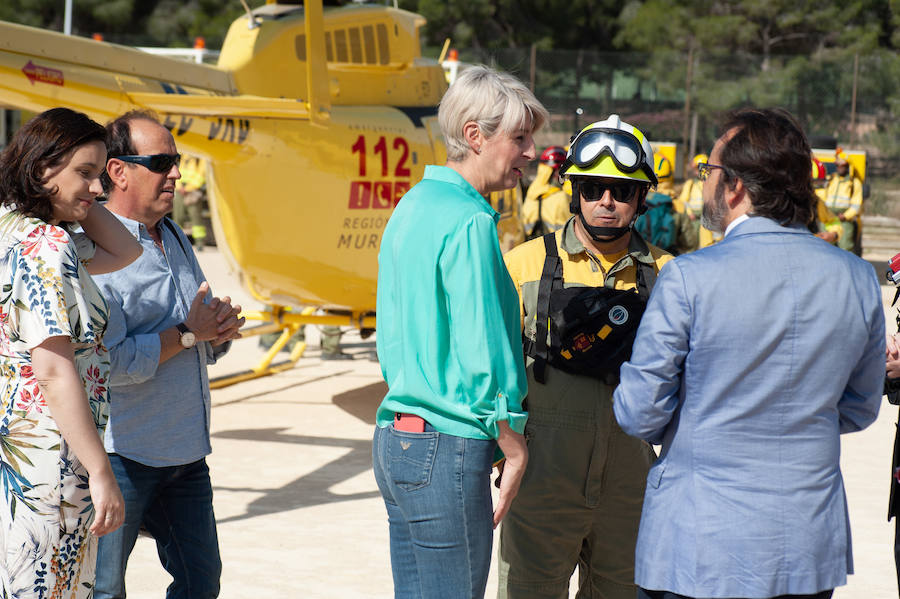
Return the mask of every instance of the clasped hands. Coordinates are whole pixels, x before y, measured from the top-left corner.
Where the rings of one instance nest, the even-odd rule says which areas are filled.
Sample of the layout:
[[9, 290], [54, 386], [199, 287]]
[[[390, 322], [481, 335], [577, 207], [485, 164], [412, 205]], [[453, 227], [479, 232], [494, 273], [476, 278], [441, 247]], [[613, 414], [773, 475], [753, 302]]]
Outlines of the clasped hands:
[[227, 296], [220, 298], [213, 296], [209, 302], [203, 301], [209, 292], [209, 285], [205, 280], [200, 285], [191, 305], [188, 315], [184, 322], [185, 326], [196, 335], [197, 341], [208, 341], [214, 346], [220, 345], [230, 340], [241, 338], [239, 330], [245, 322], [245, 318], [238, 316], [241, 310], [240, 305], [231, 306], [231, 298]]
[[900, 332], [892, 335], [887, 335], [886, 346], [886, 377], [894, 379], [900, 379]]

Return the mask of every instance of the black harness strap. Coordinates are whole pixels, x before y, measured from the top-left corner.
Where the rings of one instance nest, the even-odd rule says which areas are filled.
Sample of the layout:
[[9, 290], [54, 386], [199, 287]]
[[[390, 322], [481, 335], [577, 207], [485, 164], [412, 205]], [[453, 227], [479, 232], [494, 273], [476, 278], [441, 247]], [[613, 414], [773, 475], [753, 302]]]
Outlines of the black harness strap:
[[654, 266], [635, 260], [637, 273], [636, 282], [637, 290], [640, 297], [646, 301], [649, 299], [650, 293], [654, 285], [657, 277], [657, 273]]
[[[534, 360], [533, 373], [536, 381], [543, 384], [545, 380], [545, 369], [548, 358], [548, 351], [547, 342], [551, 292], [555, 286], [557, 271], [562, 269], [556, 246], [555, 233], [548, 233], [543, 236], [545, 248], [545, 260], [538, 293], [536, 321], [535, 355]], [[561, 282], [561, 272], [559, 278]]]
[[542, 205], [545, 194], [540, 194], [537, 199], [538, 205], [538, 210], [537, 221], [535, 229], [537, 229], [534, 231], [542, 235], [546, 233], [543, 223], [542, 216]]
[[[534, 357], [533, 372], [535, 380], [540, 383], [544, 384], [546, 379], [546, 365], [549, 359], [549, 350], [547, 341], [549, 333], [550, 300], [552, 292], [563, 287], [562, 274], [562, 264], [558, 253], [555, 233], [551, 232], [542, 236], [545, 247], [545, 259], [538, 292], [536, 316], [536, 337], [533, 342], [526, 337], [524, 341], [527, 355], [530, 346]], [[636, 289], [640, 297], [646, 302], [658, 276], [654, 265], [646, 264], [633, 258], [636, 266]]]

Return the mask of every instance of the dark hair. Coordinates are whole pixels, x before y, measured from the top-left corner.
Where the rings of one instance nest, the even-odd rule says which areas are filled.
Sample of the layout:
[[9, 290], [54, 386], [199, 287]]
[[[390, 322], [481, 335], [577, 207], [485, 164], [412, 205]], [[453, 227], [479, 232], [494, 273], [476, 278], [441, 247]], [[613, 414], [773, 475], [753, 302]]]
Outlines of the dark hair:
[[[105, 136], [108, 153], [110, 157], [136, 154], [131, 135], [131, 122], [138, 120], [147, 120], [159, 124], [159, 120], [154, 112], [143, 110], [132, 110], [107, 123], [105, 131]], [[113, 184], [105, 168], [101, 175], [101, 182], [105, 193], [107, 194], [112, 190]]]
[[59, 189], [45, 187], [45, 174], [48, 169], [59, 165], [80, 146], [90, 142], [105, 142], [105, 129], [83, 113], [64, 108], [54, 108], [35, 116], [16, 132], [11, 142], [0, 155], [0, 203], [26, 215], [48, 221], [52, 218], [51, 198]]
[[784, 109], [742, 109], [729, 114], [723, 127], [723, 134], [736, 128], [735, 134], [724, 144], [719, 161], [727, 170], [723, 172], [723, 180], [732, 189], [736, 178], [741, 180], [749, 195], [753, 214], [770, 218], [783, 225], [800, 224], [804, 226], [811, 222], [815, 214], [816, 200], [811, 181], [811, 150], [805, 135], [792, 115]]

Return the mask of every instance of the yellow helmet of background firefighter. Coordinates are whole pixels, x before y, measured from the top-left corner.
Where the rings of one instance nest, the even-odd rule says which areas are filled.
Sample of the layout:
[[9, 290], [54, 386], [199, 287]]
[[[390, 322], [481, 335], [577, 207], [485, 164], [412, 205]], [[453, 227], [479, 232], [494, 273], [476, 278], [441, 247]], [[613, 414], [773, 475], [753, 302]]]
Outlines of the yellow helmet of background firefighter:
[[708, 154], [700, 153], [693, 157], [692, 163], [695, 168], [699, 163], [707, 163], [709, 160]]
[[659, 153], [654, 153], [654, 170], [658, 180], [660, 183], [673, 180], [674, 177], [672, 165], [668, 158]]
[[565, 162], [560, 168], [560, 176], [571, 177], [606, 177], [644, 182], [654, 186], [658, 183], [654, 172], [652, 160], [653, 152], [648, 140], [639, 129], [621, 120], [618, 115], [613, 114], [605, 120], [588, 125], [572, 138]]

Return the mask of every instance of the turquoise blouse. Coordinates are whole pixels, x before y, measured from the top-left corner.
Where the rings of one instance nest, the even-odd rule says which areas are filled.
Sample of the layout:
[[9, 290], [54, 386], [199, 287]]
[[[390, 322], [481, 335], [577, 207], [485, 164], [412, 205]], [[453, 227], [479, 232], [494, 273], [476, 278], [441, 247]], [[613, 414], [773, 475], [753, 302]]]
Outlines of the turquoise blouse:
[[385, 228], [378, 257], [379, 267], [377, 294], [377, 348], [383, 375], [390, 389], [376, 413], [379, 427], [389, 426], [395, 412], [412, 413], [423, 417], [439, 432], [467, 438], [490, 439], [499, 437], [498, 422], [505, 420], [514, 431], [523, 433], [527, 416], [521, 404], [527, 389], [522, 349], [518, 296], [501, 256], [496, 227], [499, 216], [486, 201], [460, 174], [449, 167], [428, 165], [422, 180], [403, 196]]

